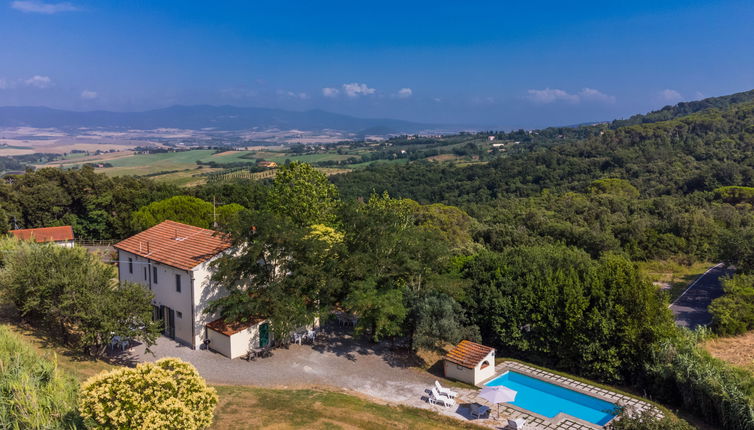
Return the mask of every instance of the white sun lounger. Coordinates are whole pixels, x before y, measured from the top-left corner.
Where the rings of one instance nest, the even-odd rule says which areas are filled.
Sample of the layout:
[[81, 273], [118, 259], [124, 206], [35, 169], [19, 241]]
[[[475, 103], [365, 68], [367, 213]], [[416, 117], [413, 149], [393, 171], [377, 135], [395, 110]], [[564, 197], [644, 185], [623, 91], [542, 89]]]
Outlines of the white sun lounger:
[[429, 396], [429, 403], [434, 404], [441, 404], [446, 407], [451, 407], [455, 405], [455, 400], [441, 395], [436, 388], [432, 387], [431, 392]]
[[508, 419], [508, 426], [507, 428], [514, 430], [521, 430], [526, 428], [526, 421], [522, 418], [521, 418], [513, 420], [514, 419]]
[[445, 396], [449, 398], [454, 398], [459, 394], [454, 391], [450, 389], [443, 387], [436, 379], [435, 384], [435, 388], [437, 389], [438, 393]]

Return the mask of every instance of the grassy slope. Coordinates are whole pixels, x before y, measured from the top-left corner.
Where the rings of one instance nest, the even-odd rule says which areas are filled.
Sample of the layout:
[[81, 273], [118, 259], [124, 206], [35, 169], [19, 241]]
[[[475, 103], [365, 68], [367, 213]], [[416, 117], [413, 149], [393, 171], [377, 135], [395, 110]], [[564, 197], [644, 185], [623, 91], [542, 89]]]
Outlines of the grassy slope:
[[265, 428], [286, 429], [290, 428], [327, 429], [339, 428], [348, 429], [370, 429], [381, 430], [386, 428], [401, 429], [476, 429], [481, 427], [442, 416], [427, 410], [406, 407], [377, 404], [359, 397], [329, 390], [314, 389], [300, 390], [275, 390], [249, 387], [227, 386], [217, 386], [220, 399], [213, 428], [223, 430], [255, 428]]

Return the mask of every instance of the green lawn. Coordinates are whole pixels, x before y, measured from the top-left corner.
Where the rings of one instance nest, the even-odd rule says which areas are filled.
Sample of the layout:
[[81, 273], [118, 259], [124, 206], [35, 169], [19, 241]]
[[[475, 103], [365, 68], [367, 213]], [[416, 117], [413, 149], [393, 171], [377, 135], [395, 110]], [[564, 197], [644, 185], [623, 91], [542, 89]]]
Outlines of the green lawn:
[[305, 389], [283, 390], [249, 387], [227, 386], [215, 386], [220, 396], [220, 402], [216, 411], [215, 422], [212, 428], [225, 430], [254, 428], [285, 429], [297, 428], [316, 429], [367, 429], [382, 430], [387, 428], [394, 429], [481, 429], [482, 427], [443, 416], [428, 410], [375, 403], [363, 398], [349, 394], [325, 389]]
[[[168, 167], [169, 166], [174, 166], [196, 165], [196, 160], [203, 160], [209, 158], [216, 151], [212, 150], [190, 150], [192, 151], [162, 153], [148, 154], [139, 154], [128, 157], [117, 158], [109, 162], [115, 167], [139, 167], [157, 165]], [[159, 170], [169, 170], [167, 168]]]

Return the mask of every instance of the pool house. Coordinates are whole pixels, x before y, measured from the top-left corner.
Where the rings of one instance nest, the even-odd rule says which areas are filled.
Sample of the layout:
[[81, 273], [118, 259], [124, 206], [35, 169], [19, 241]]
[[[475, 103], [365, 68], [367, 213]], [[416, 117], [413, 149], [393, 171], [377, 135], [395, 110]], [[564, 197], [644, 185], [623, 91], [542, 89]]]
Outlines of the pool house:
[[467, 383], [473, 385], [477, 385], [495, 376], [495, 349], [490, 347], [466, 340], [462, 340], [459, 344], [452, 349], [444, 358], [444, 373], [445, 377], [451, 379]]

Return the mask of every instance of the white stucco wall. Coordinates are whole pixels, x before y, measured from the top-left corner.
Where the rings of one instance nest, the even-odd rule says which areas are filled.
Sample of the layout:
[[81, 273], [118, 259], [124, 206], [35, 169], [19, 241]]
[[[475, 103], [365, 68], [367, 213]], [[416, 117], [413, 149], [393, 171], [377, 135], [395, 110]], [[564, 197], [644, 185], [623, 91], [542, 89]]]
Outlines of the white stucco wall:
[[452, 362], [445, 360], [444, 363], [444, 374], [446, 378], [455, 380], [463, 382], [474, 385], [474, 370], [470, 368], [465, 367]]
[[208, 339], [210, 340], [209, 347], [211, 350], [219, 353], [227, 357], [231, 357], [231, 337], [226, 335], [210, 329], [208, 329], [207, 332]]
[[[487, 380], [495, 376], [495, 354], [492, 350], [474, 369], [474, 381], [473, 385], [478, 385]], [[486, 361], [487, 365], [483, 368], [482, 367]]]
[[197, 347], [202, 343], [207, 335], [208, 330], [206, 324], [219, 318], [221, 316], [217, 313], [207, 314], [203, 313], [210, 301], [226, 296], [228, 293], [226, 289], [212, 285], [211, 280], [212, 272], [210, 269], [211, 263], [224, 254], [219, 254], [210, 260], [195, 267], [193, 271], [194, 280], [193, 285], [193, 303], [195, 315], [195, 335], [194, 342]]
[[[249, 327], [230, 336], [223, 334], [211, 329], [207, 329], [207, 333], [210, 340], [209, 348], [212, 350], [232, 359], [245, 356], [248, 352], [250, 348], [259, 348], [259, 330], [260, 324], [270, 323], [266, 320]], [[270, 341], [273, 334], [269, 331]]]
[[[468, 368], [446, 360], [444, 360], [444, 373], [446, 378], [453, 379], [473, 385], [478, 385], [487, 380], [495, 376], [495, 358], [494, 351], [491, 351], [488, 355], [473, 368]], [[486, 361], [487, 365], [483, 368], [482, 368]]]
[[[141, 284], [152, 291], [154, 295], [153, 304], [157, 306], [167, 306], [175, 311], [175, 336], [177, 340], [194, 348], [198, 348], [204, 338], [204, 329], [198, 321], [203, 321], [207, 318], [197, 315], [196, 301], [201, 292], [197, 290], [197, 284], [202, 285], [207, 283], [205, 277], [209, 276], [208, 271], [183, 270], [144, 258], [123, 250], [119, 250], [119, 278], [121, 282], [128, 281]], [[181, 292], [176, 291], [176, 275], [181, 276]], [[129, 271], [129, 257], [133, 261], [133, 272]], [[155, 281], [153, 268], [157, 268], [157, 277]], [[192, 301], [192, 291], [195, 297]]]

